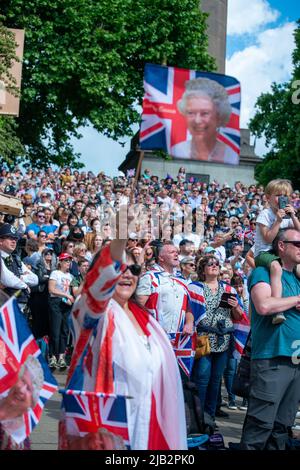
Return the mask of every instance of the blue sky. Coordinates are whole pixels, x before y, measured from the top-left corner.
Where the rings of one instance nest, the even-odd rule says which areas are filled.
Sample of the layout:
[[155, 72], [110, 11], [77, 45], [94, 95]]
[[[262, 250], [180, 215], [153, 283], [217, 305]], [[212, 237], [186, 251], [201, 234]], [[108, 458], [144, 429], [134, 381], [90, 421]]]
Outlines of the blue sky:
[[[289, 79], [292, 71], [291, 53], [294, 47], [293, 32], [296, 26], [296, 21], [300, 16], [300, 2], [293, 0], [228, 0], [228, 27], [226, 73], [235, 77], [241, 81], [242, 93], [241, 126], [245, 127], [254, 113], [254, 105], [257, 97], [263, 92], [268, 91], [273, 80], [280, 83]], [[73, 140], [75, 150], [82, 154], [81, 160], [85, 165], [86, 169], [96, 172], [103, 171], [112, 176], [119, 174], [117, 168], [124, 159], [130, 147], [130, 140], [125, 138], [120, 140], [128, 142], [124, 147], [98, 133], [92, 127], [81, 129], [83, 138], [79, 140]], [[263, 139], [256, 143], [256, 154], [263, 155], [265, 149]]]

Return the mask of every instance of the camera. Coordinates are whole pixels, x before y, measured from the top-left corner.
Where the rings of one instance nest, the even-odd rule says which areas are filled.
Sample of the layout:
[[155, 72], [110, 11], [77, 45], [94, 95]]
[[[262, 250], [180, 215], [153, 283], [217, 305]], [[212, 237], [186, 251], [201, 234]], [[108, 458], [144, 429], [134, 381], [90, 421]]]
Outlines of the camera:
[[278, 203], [279, 209], [286, 209], [284, 208], [288, 205], [289, 201], [289, 198], [286, 196], [279, 196], [278, 199]]

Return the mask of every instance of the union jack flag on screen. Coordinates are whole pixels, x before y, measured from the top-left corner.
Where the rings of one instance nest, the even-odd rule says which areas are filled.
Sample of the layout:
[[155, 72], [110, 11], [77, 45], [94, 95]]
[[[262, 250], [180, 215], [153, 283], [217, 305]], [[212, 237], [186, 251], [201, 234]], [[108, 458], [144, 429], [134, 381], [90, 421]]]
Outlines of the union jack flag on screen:
[[20, 417], [21, 426], [16, 429], [14, 429], [2, 423], [5, 430], [14, 440], [18, 444], [23, 441], [32, 431], [39, 421], [41, 417], [45, 403], [57, 389], [57, 384], [50, 371], [24, 317], [19, 308], [15, 298], [11, 298], [0, 308], [0, 348], [1, 352], [0, 359], [0, 399], [5, 398], [18, 379], [18, 375], [22, 366], [31, 355], [37, 359], [41, 368], [44, 381], [36, 404]]
[[[229, 120], [225, 126], [218, 129], [217, 140], [219, 147], [225, 144], [224, 163], [238, 164], [240, 149], [240, 129], [239, 125], [240, 105], [240, 84], [234, 77], [208, 72], [202, 72], [174, 67], [168, 67], [151, 64], [146, 64], [144, 74], [144, 93], [142, 120], [140, 132], [140, 148], [144, 150], [161, 149], [174, 157], [195, 159], [190, 150], [191, 135], [188, 129], [185, 116], [179, 112], [177, 105], [185, 90], [185, 83], [189, 80], [202, 77], [216, 82], [225, 88], [231, 108], [231, 114]], [[210, 161], [221, 161], [216, 159], [212, 156]]]
[[63, 406], [65, 410], [66, 426], [67, 434], [84, 437], [87, 433], [96, 432], [100, 428], [105, 428], [110, 432], [121, 437], [126, 445], [129, 446], [129, 436], [127, 420], [126, 405], [126, 397], [122, 396], [109, 395], [93, 392], [89, 392], [70, 390], [66, 390], [61, 392], [63, 393]]
[[185, 334], [179, 333], [173, 333], [175, 334], [170, 333], [169, 335], [173, 349], [179, 365], [183, 372], [189, 377], [191, 374], [194, 360], [196, 344], [196, 332], [192, 335]]

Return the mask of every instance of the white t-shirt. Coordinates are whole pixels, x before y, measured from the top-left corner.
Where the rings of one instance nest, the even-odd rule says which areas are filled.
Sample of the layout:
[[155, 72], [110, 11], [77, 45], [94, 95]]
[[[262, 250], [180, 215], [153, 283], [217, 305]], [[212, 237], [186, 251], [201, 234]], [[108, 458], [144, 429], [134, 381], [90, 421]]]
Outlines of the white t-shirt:
[[223, 265], [226, 259], [226, 250], [224, 246], [222, 245], [220, 246], [215, 248], [215, 252], [214, 255], [219, 261], [221, 265]]
[[[258, 224], [261, 224], [270, 228], [271, 228], [276, 220], [276, 216], [271, 208], [267, 208], [262, 211], [258, 216], [256, 220], [257, 223], [255, 237], [255, 258], [262, 252], [269, 251], [272, 249], [272, 245], [265, 242]], [[283, 219], [280, 225], [280, 229], [286, 228], [294, 226], [293, 222], [291, 218], [286, 218], [288, 219]]]
[[[54, 270], [50, 275], [49, 281], [50, 280], [55, 280], [55, 289], [59, 290], [66, 293], [66, 294], [70, 294], [70, 284], [73, 278], [73, 276], [69, 273], [63, 273], [62, 271], [58, 270]], [[51, 297], [57, 297], [56, 295], [50, 294]]]

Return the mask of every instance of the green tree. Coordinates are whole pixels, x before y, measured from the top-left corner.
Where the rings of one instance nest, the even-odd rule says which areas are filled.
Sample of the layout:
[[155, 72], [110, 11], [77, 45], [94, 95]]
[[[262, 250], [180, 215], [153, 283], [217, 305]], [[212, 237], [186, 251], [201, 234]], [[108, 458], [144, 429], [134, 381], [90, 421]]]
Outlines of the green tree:
[[[19, 91], [16, 85], [16, 81], [11, 73], [11, 68], [14, 61], [18, 60], [15, 53], [16, 49], [16, 46], [13, 33], [8, 30], [1, 22], [3, 19], [0, 15], [0, 90], [5, 87], [5, 89], [15, 96], [19, 95]], [[14, 118], [12, 117], [1, 115], [1, 108], [0, 111], [0, 159], [11, 165], [16, 158], [24, 153], [24, 149], [19, 139], [16, 134], [16, 123]]]
[[293, 64], [294, 66], [292, 78], [288, 83], [280, 84], [273, 84], [270, 93], [262, 94], [258, 99], [256, 104], [257, 112], [251, 121], [249, 126], [252, 132], [258, 137], [264, 136], [266, 139], [266, 145], [269, 150], [265, 156], [264, 160], [256, 167], [256, 176], [259, 182], [265, 185], [272, 179], [280, 177], [290, 179], [295, 187], [300, 188], [300, 22], [298, 22], [298, 27], [295, 32], [295, 37], [296, 47], [293, 53]]
[[136, 105], [141, 104], [143, 93], [143, 69], [146, 62], [158, 63], [205, 70], [214, 70], [214, 60], [207, 54], [206, 15], [199, 10], [199, 0], [26, 0], [2, 0], [1, 7], [6, 19], [6, 25], [25, 29], [25, 45], [22, 84], [22, 94], [18, 133], [22, 142], [26, 147], [26, 157], [35, 168], [51, 163], [60, 165], [67, 164], [76, 165], [77, 158], [70, 143], [70, 136], [80, 137], [77, 129], [90, 123], [100, 132], [116, 140], [125, 135], [132, 135], [131, 126], [141, 120]]

